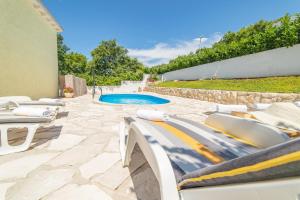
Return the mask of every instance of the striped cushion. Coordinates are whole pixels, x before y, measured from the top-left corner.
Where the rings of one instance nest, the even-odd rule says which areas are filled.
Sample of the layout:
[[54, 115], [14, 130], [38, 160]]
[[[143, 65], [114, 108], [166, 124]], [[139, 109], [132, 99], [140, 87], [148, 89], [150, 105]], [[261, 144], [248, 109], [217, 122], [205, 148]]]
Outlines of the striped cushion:
[[259, 149], [247, 143], [246, 141], [238, 140], [222, 133], [209, 128], [199, 123], [173, 116], [166, 122], [155, 122], [144, 120], [136, 119], [150, 129], [156, 139], [164, 149], [170, 158], [172, 164], [178, 181], [181, 180], [182, 176], [195, 171], [201, 169], [230, 160], [257, 152]]
[[209, 186], [223, 185], [237, 183], [245, 183], [259, 181], [263, 181], [282, 178], [300, 176], [300, 138], [299, 138], [263, 150], [255, 153], [217, 165], [198, 170], [183, 176], [178, 185], [180, 189]]
[[[264, 149], [260, 149], [251, 145], [247, 142], [218, 131], [212, 129], [200, 123], [172, 116], [168, 122], [154, 122], [145, 120], [137, 119], [138, 122], [143, 123], [146, 127], [150, 129], [156, 139], [165, 150], [172, 164], [177, 181], [179, 189], [184, 189], [198, 187], [212, 186], [236, 183], [241, 183], [268, 180], [296, 176], [300, 176], [300, 138], [288, 141], [281, 144]], [[127, 119], [127, 122], [132, 122], [133, 119]]]

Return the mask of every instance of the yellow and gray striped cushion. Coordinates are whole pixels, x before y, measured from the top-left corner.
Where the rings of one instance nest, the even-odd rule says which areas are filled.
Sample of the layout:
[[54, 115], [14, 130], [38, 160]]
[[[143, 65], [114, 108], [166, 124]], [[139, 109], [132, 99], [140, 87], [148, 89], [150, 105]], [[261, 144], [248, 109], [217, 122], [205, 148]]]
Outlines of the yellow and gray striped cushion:
[[259, 181], [263, 181], [291, 177], [300, 176], [300, 138], [298, 138], [260, 151], [252, 154], [217, 165], [198, 170], [183, 176], [178, 185], [180, 190], [181, 189], [200, 187], [221, 185], [237, 183], [245, 183]]
[[[281, 144], [264, 149], [257, 148], [246, 141], [218, 131], [197, 122], [179, 118], [175, 116], [171, 116], [169, 121], [163, 122], [154, 122], [145, 120], [137, 119], [139, 123], [143, 123], [148, 128], [152, 131], [153, 135], [166, 152], [172, 164], [179, 188], [180, 189], [238, 183], [275, 179], [300, 175], [300, 138], [295, 140], [290, 140]], [[128, 124], [135, 119], [127, 118]]]
[[190, 173], [196, 170], [220, 163], [253, 153], [258, 151], [259, 149], [241, 140], [237, 140], [220, 132], [213, 130], [203, 125], [202, 124], [172, 116], [168, 122], [155, 122], [144, 120], [138, 120], [151, 130], [156, 139], [164, 149], [168, 155], [174, 168], [177, 180], [179, 181], [183, 175]]

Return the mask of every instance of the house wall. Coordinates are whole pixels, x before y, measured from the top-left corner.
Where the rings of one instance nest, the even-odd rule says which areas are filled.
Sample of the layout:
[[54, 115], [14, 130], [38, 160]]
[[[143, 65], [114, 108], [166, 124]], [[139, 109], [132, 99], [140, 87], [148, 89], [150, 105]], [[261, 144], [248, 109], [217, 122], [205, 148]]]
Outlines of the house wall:
[[13, 95], [24, 95], [29, 96], [35, 99], [42, 97], [56, 97], [58, 93], [58, 72], [57, 49], [57, 43], [56, 32], [50, 25], [33, 7], [29, 0], [0, 0], [0, 86], [0, 96]]
[[204, 79], [219, 78], [223, 79], [242, 78], [253, 78], [260, 77], [279, 76], [300, 75], [300, 64], [299, 60], [300, 50], [300, 44], [287, 48], [285, 47], [262, 52], [254, 54], [248, 55], [211, 63], [183, 69], [170, 72], [163, 74], [162, 78], [164, 81], [173, 80], [195, 80]]

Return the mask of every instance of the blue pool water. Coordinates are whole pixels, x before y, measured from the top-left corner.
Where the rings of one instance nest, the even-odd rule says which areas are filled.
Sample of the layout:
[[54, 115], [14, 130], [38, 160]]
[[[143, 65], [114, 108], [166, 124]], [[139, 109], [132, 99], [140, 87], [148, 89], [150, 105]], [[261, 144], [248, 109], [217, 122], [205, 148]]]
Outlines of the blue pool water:
[[135, 94], [104, 94], [106, 95], [102, 95], [99, 99], [99, 101], [108, 103], [117, 104], [141, 104], [139, 105], [148, 104], [165, 104], [170, 102], [169, 100], [153, 96], [149, 95]]

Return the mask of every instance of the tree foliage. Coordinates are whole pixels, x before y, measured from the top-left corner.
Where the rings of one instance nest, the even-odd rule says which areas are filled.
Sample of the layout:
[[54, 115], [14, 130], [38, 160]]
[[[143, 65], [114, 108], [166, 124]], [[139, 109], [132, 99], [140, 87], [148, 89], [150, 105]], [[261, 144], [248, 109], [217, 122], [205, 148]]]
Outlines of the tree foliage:
[[141, 80], [143, 75], [143, 65], [136, 60], [137, 59], [132, 58], [127, 55], [128, 51], [117, 43], [116, 40], [109, 40], [107, 41], [103, 41], [91, 52], [92, 58], [91, 63], [91, 67], [93, 68], [96, 75], [96, 83], [100, 85], [112, 85], [119, 84], [123, 80]]
[[69, 48], [64, 43], [64, 39], [62, 35], [61, 34], [57, 34], [57, 46], [58, 60], [58, 64], [59, 72], [62, 74], [66, 74], [65, 71], [66, 71], [65, 68], [66, 67], [65, 60], [65, 56], [69, 50]]
[[110, 40], [108, 41], [102, 41], [99, 46], [94, 49], [91, 53], [92, 57], [93, 57], [92, 62], [92, 64], [94, 68], [96, 73], [103, 76], [115, 76], [116, 70], [122, 65], [126, 63], [127, 51], [126, 49], [118, 45], [116, 41], [114, 40]]
[[60, 74], [72, 74], [82, 78], [86, 79], [88, 85], [92, 85], [93, 81], [92, 72], [92, 68], [95, 73], [95, 80], [97, 85], [119, 85], [122, 80], [141, 80], [143, 76], [144, 68], [143, 64], [137, 61], [137, 59], [132, 58], [127, 55], [128, 51], [123, 47], [117, 44], [116, 40], [102, 41], [98, 47], [91, 52], [92, 58], [91, 62], [87, 60], [86, 56], [79, 53], [73, 52], [69, 52], [69, 48], [64, 44], [63, 37], [62, 35], [58, 34], [57, 38], [58, 50], [58, 54], [59, 70]]
[[227, 32], [220, 41], [216, 43], [210, 48], [205, 48], [199, 49], [194, 53], [187, 55], [180, 56], [172, 60], [167, 64], [159, 65], [151, 68], [150, 71], [153, 74], [157, 73], [160, 74], [175, 70], [222, 60], [259, 52], [273, 49], [281, 47], [289, 47], [300, 42], [300, 13], [293, 16], [288, 15], [273, 21], [266, 21], [262, 20], [257, 23], [241, 29], [237, 32]]
[[64, 56], [65, 64], [65, 73], [70, 74], [80, 74], [84, 73], [88, 70], [87, 65], [87, 60], [86, 56], [83, 55], [79, 53], [78, 53], [73, 52], [69, 53]]
[[71, 74], [75, 75], [83, 73], [85, 73], [87, 69], [87, 58], [82, 54], [73, 52], [69, 52], [70, 48], [65, 44], [64, 43], [64, 39], [62, 35], [58, 33], [57, 38], [57, 47], [58, 61], [59, 73], [63, 75], [67, 74]]

